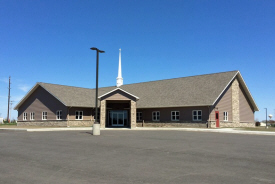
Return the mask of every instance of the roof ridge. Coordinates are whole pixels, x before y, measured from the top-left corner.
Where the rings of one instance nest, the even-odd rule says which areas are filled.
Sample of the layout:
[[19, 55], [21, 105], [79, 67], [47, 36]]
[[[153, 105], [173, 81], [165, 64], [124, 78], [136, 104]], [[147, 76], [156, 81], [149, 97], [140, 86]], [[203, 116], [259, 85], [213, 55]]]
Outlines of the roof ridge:
[[210, 75], [219, 74], [223, 73], [236, 72], [236, 73], [240, 71], [238, 70], [231, 70], [233, 71], [219, 72], [217, 73], [203, 74], [191, 76], [180, 77], [168, 79], [163, 79], [151, 81], [141, 82], [134, 83], [121, 85], [123, 86], [122, 87], [126, 85], [131, 85], [144, 83], [155, 82], [164, 81], [178, 79], [184, 78], [188, 78], [202, 76]]
[[[122, 85], [122, 87], [123, 89], [123, 86], [127, 86], [132, 85], [145, 83], [154, 82], [164, 81], [178, 79], [184, 78], [188, 78], [202, 76], [211, 75], [224, 73], [235, 72], [239, 72], [239, 70], [234, 70], [230, 71], [220, 72], [217, 73], [203, 74], [191, 76], [180, 77], [168, 79], [163, 79], [151, 81], [139, 82], [135, 83], [127, 84]], [[49, 83], [41, 82], [37, 82], [40, 84], [45, 84], [56, 85], [70, 87], [85, 89], [88, 89], [93, 90], [97, 88], [95, 88], [80, 87], [67, 85], [57, 84]], [[103, 87], [99, 87], [99, 89], [114, 87], [117, 87], [115, 86], [107, 86]]]

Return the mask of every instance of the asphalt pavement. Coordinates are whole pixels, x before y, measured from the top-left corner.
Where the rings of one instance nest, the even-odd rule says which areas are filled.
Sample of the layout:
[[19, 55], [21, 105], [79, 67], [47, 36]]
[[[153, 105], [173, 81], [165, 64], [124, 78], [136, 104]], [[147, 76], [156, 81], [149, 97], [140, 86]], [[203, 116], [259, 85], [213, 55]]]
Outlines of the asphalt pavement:
[[56, 131], [38, 132], [16, 131], [0, 131], [0, 183], [10, 184], [23, 183], [33, 184], [42, 183], [46, 184], [61, 183], [117, 183], [121, 184], [136, 183], [206, 183], [213, 184], [228, 183], [275, 183], [275, 143], [274, 136], [203, 132], [191, 131], [176, 131], [172, 130], [154, 131], [149, 130], [139, 131], [130, 131], [118, 130], [114, 131], [102, 130], [100, 136], [92, 136], [90, 130], [80, 131]]

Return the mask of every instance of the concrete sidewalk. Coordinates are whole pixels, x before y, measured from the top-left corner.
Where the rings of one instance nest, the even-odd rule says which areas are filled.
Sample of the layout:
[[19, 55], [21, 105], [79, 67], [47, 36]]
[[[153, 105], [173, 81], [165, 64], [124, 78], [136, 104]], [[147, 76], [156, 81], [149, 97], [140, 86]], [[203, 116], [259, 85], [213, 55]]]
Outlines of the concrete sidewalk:
[[[168, 131], [166, 130], [173, 131], [187, 131], [204, 132], [223, 133], [243, 134], [265, 135], [271, 135], [275, 136], [275, 132], [261, 131], [254, 131], [242, 130], [231, 128], [208, 129], [204, 128], [158, 128], [142, 127], [138, 127], [133, 129], [125, 128], [104, 128], [100, 130], [105, 131], [115, 131], [119, 130], [128, 131], [144, 131], [142, 130], [150, 131]], [[92, 131], [92, 127], [63, 127], [61, 128], [0, 128], [0, 132], [1, 130], [18, 131], [39, 132], [54, 131]]]

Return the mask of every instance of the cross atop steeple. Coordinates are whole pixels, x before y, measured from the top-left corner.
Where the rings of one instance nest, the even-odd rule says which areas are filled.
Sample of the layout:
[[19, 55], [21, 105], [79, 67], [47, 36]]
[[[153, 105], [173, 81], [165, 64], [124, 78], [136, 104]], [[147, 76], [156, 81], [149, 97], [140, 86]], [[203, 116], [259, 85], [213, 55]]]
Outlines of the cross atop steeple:
[[118, 74], [116, 86], [119, 87], [123, 85], [122, 71], [121, 66], [121, 47], [119, 50], [119, 59]]

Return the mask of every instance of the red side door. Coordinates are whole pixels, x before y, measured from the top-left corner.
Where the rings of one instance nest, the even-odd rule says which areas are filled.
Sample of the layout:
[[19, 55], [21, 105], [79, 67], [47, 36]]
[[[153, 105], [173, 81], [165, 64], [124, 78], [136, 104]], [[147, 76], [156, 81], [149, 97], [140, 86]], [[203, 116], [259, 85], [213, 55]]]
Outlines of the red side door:
[[220, 127], [219, 122], [219, 111], [215, 111], [215, 115], [216, 123], [216, 127], [219, 128]]

